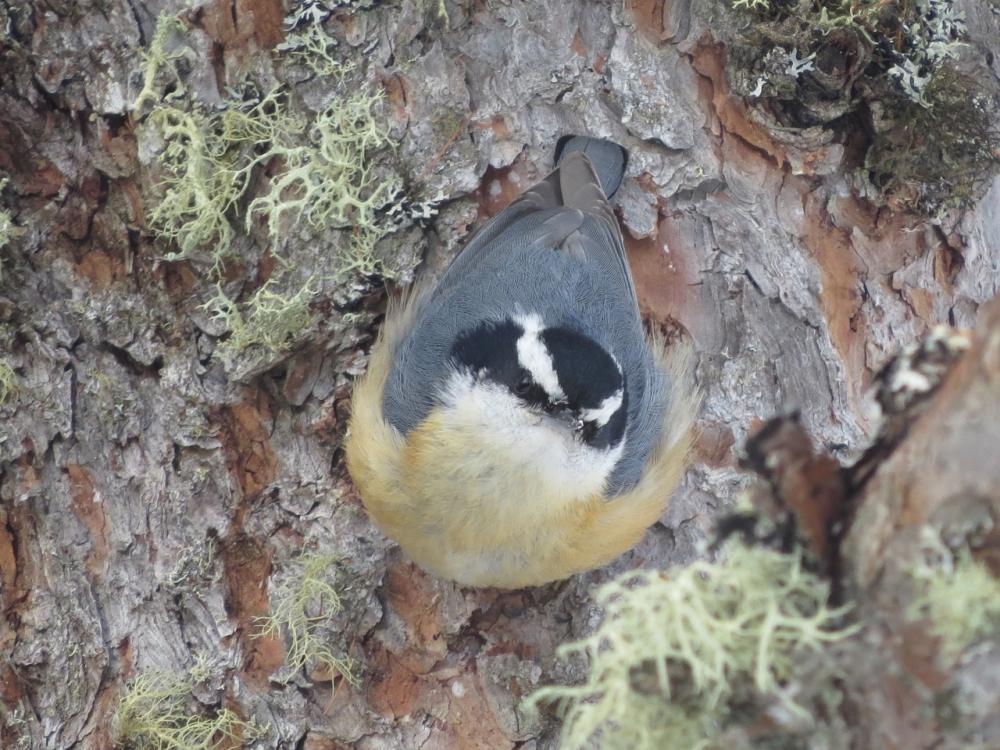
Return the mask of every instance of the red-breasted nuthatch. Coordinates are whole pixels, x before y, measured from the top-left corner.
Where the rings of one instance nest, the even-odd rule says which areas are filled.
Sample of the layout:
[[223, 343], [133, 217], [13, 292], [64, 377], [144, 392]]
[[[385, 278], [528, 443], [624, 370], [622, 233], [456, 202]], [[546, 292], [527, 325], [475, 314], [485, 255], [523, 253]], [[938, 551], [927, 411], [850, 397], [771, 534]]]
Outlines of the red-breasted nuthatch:
[[628, 152], [610, 141], [573, 136], [559, 141], [556, 169], [482, 228], [455, 259], [437, 284], [420, 286], [389, 311], [366, 375], [356, 386], [346, 451], [349, 470], [372, 520], [423, 568], [464, 585], [512, 588], [549, 582], [604, 564], [634, 545], [659, 517], [684, 471], [697, 398], [679, 357], [668, 358], [659, 339], [646, 339], [620, 230], [609, 202], [623, 178]]

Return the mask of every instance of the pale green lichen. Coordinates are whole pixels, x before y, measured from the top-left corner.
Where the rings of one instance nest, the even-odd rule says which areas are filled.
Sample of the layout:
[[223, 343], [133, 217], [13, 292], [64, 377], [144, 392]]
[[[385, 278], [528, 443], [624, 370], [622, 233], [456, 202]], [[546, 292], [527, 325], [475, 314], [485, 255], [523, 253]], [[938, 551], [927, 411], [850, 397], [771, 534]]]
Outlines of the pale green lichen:
[[291, 0], [289, 11], [284, 20], [286, 31], [293, 31], [307, 25], [319, 25], [336, 11], [350, 13], [367, 10], [374, 6], [379, 0]]
[[246, 742], [266, 736], [268, 730], [252, 720], [248, 722], [229, 709], [219, 709], [211, 716], [204, 716], [194, 711], [191, 691], [210, 675], [206, 660], [200, 658], [186, 675], [167, 672], [148, 672], [141, 675], [130, 684], [117, 709], [112, 728], [115, 745], [132, 750], [221, 750], [225, 748], [242, 746]]
[[18, 391], [17, 380], [16, 374], [10, 364], [0, 359], [0, 405], [6, 403], [10, 398], [15, 397]]
[[434, 14], [439, 22], [440, 21], [443, 27], [446, 31], [451, 29], [451, 20], [447, 10], [445, 0], [420, 0], [421, 9], [426, 12], [427, 6], [432, 3], [435, 7]]
[[326, 34], [318, 23], [310, 23], [301, 29], [290, 31], [283, 42], [275, 48], [287, 62], [301, 65], [317, 76], [336, 76], [342, 71], [343, 63], [330, 53], [336, 46], [335, 42]]
[[246, 182], [238, 180], [237, 173], [227, 155], [229, 148], [218, 136], [216, 130], [216, 116], [197, 111], [187, 112], [177, 108], [162, 106], [155, 108], [149, 119], [150, 126], [158, 128], [165, 145], [158, 159], [165, 172], [160, 182], [164, 192], [148, 213], [149, 224], [161, 237], [175, 242], [180, 251], [166, 254], [167, 260], [178, 260], [197, 256], [200, 251], [207, 248], [217, 270], [228, 253], [235, 234], [227, 213], [242, 194]]
[[825, 36], [839, 29], [853, 31], [872, 44], [876, 43], [875, 35], [879, 20], [879, 16], [884, 9], [883, 5], [872, 0], [855, 1], [851, 0], [836, 0], [820, 5], [817, 16], [811, 20], [817, 30]]
[[222, 344], [223, 356], [229, 359], [235, 354], [256, 346], [275, 353], [286, 351], [313, 320], [309, 307], [317, 292], [315, 281], [311, 278], [293, 294], [282, 294], [274, 289], [275, 283], [273, 279], [269, 280], [241, 306], [227, 296], [220, 285], [216, 295], [204, 305], [204, 309], [224, 326], [229, 333], [228, 339]]
[[379, 179], [373, 174], [370, 161], [372, 152], [390, 143], [387, 129], [375, 119], [373, 107], [380, 101], [380, 94], [371, 94], [363, 89], [336, 101], [320, 113], [307, 130], [307, 144], [295, 145], [277, 133], [261, 160], [279, 157], [285, 167], [272, 181], [266, 193], [252, 201], [247, 211], [248, 228], [256, 214], [264, 216], [271, 235], [276, 237], [283, 227], [282, 220], [296, 221], [301, 215], [313, 228], [354, 226], [370, 230], [379, 226], [376, 210], [388, 205], [401, 186], [396, 179]]
[[337, 557], [313, 553], [301, 556], [284, 587], [275, 596], [271, 614], [258, 619], [257, 637], [284, 637], [286, 645], [286, 681], [291, 680], [301, 669], [308, 668], [327, 672], [330, 676], [339, 675], [350, 684], [357, 686], [359, 682], [352, 660], [333, 646], [336, 633], [336, 617], [342, 609], [342, 602], [336, 586], [336, 573]]
[[176, 83], [180, 87], [170, 95], [177, 98], [183, 95], [183, 87], [180, 78], [177, 74], [176, 61], [181, 55], [179, 48], [168, 49], [175, 38], [185, 33], [185, 27], [178, 17], [163, 12], [157, 19], [155, 30], [148, 49], [144, 52], [142, 70], [143, 84], [132, 105], [132, 110], [141, 113], [147, 103], [159, 103], [162, 98], [160, 89], [165, 83], [162, 79], [166, 78], [166, 83]]
[[1000, 631], [1000, 582], [985, 565], [972, 559], [969, 548], [963, 547], [954, 552], [946, 546], [937, 533], [925, 527], [922, 531], [922, 559], [913, 572], [916, 594], [907, 611], [907, 618], [912, 621], [925, 620], [929, 623], [931, 631], [940, 641], [943, 655], [948, 659], [955, 659], [969, 646], [978, 640]]
[[164, 145], [157, 159], [166, 172], [159, 182], [164, 194], [149, 213], [149, 224], [161, 236], [176, 243], [180, 251], [167, 254], [165, 259], [173, 261], [207, 255], [217, 271], [230, 252], [235, 233], [231, 218], [235, 218], [235, 206], [246, 192], [254, 168], [277, 155], [267, 148], [278, 138], [293, 138], [306, 130], [305, 120], [290, 114], [281, 91], [276, 89], [257, 101], [246, 103], [233, 101], [221, 112], [207, 113], [197, 107], [187, 110], [172, 106], [158, 106], [148, 118], [149, 127], [155, 128]]
[[[10, 210], [0, 204], [0, 251], [2, 251], [20, 232], [13, 222], [13, 218]], [[9, 180], [9, 178], [0, 178], [0, 198]], [[2, 255], [0, 255], [0, 279], [2, 279], [3, 261]]]
[[670, 747], [699, 748], [708, 746], [725, 725], [735, 694], [744, 700], [748, 689], [779, 702], [788, 712], [803, 714], [806, 710], [781, 691], [796, 675], [807, 657], [853, 632], [839, 624], [845, 612], [827, 607], [828, 587], [819, 577], [805, 570], [798, 555], [736, 545], [723, 563], [698, 562], [677, 573], [635, 570], [598, 588], [595, 599], [604, 612], [603, 622], [592, 636], [559, 647], [559, 657], [586, 656], [590, 664], [585, 684], [543, 687], [529, 698], [529, 709], [553, 700], [563, 713], [562, 749], [592, 747], [637, 750]]
[[203, 594], [202, 586], [205, 581], [215, 581], [218, 577], [216, 562], [217, 543], [212, 536], [202, 541], [183, 548], [177, 555], [177, 561], [166, 580], [167, 586], [175, 591], [189, 590], [199, 596]]
[[[353, 66], [336, 60], [330, 53], [332, 42], [317, 24], [297, 33], [284, 49], [292, 61], [303, 63], [343, 92], [311, 121], [293, 112], [288, 102], [289, 92], [279, 88], [248, 102], [233, 98], [219, 112], [208, 112], [195, 103], [181, 101], [156, 105], [145, 124], [162, 141], [157, 160], [164, 174], [159, 183], [164, 193], [149, 211], [149, 226], [160, 236], [176, 244], [179, 250], [166, 254], [168, 261], [207, 257], [218, 275], [224, 260], [230, 255], [239, 224], [249, 233], [256, 218], [263, 218], [269, 235], [277, 240], [302, 217], [305, 230], [315, 233], [331, 229], [350, 229], [352, 239], [334, 263], [334, 273], [343, 273], [345, 268], [367, 268], [373, 264], [372, 248], [376, 240], [396, 227], [381, 210], [392, 206], [402, 187], [396, 175], [376, 174], [373, 156], [391, 143], [388, 130], [376, 114], [382, 96], [367, 85], [352, 86], [345, 80]], [[256, 170], [272, 163], [280, 166], [240, 217], [238, 208]], [[163, 50], [148, 55], [150, 61], [164, 60]]]
[[[13, 710], [9, 709], [0, 701], [0, 730], [7, 730], [7, 734], [14, 738], [14, 744], [11, 746], [12, 750], [30, 750], [34, 747], [24, 707], [20, 705]], [[0, 739], [5, 733], [0, 731]]]

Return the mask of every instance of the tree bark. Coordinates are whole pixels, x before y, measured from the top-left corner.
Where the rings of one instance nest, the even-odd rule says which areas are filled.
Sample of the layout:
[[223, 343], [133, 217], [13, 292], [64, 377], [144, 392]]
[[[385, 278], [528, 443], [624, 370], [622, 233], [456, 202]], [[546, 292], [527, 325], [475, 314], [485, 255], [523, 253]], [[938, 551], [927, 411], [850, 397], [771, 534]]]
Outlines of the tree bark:
[[[282, 72], [270, 62], [284, 34], [280, 1], [5, 0], [6, 34], [0, 41], [0, 171], [11, 178], [2, 196], [21, 234], [0, 251], [0, 356], [14, 371], [16, 388], [0, 408], [0, 744], [20, 748], [106, 748], [112, 745], [112, 720], [129, 681], [148, 671], [186, 672], [199, 654], [211, 658], [213, 679], [194, 693], [192, 712], [224, 707], [268, 727], [261, 748], [553, 748], [553, 724], [528, 722], [516, 709], [521, 698], [542, 683], [577, 678], [583, 665], [557, 662], [555, 646], [592, 629], [598, 615], [587, 594], [594, 584], [630, 567], [682, 565], [698, 556], [715, 520], [752, 480], [737, 465], [745, 440], [764, 419], [796, 408], [818, 449], [843, 464], [863, 453], [881, 425], [869, 386], [890, 357], [941, 323], [979, 332], [926, 411], [879, 459], [867, 484], [852, 496], [843, 561], [845, 587], [862, 602], [861, 615], [904, 643], [854, 673], [875, 675], [906, 660], [913, 631], [901, 622], [893, 578], [915, 553], [906, 530], [947, 511], [1000, 518], [1000, 478], [996, 474], [999, 314], [981, 309], [1000, 289], [1000, 179], [976, 207], [944, 225], [874, 207], [852, 192], [842, 154], [783, 146], [727, 87], [726, 7], [708, 2], [447, 2], [448, 26], [430, 4], [411, 0], [334, 13], [325, 24], [340, 46], [382, 90], [408, 189], [415, 200], [447, 199], [429, 226], [399, 233], [384, 244], [405, 279], [425, 253], [431, 270], [444, 266], [474, 228], [550, 168], [555, 141], [568, 131], [612, 137], [632, 152], [619, 206], [643, 312], [650, 324], [693, 340], [704, 399], [694, 463], [663, 519], [634, 550], [606, 568], [548, 587], [515, 592], [463, 589], [418, 570], [369, 524], [340, 459], [352, 378], [363, 371], [387, 292], [372, 278], [324, 284], [313, 336], [296, 350], [239, 373], [218, 358], [219, 335], [200, 308], [215, 287], [202, 266], [169, 261], [146, 225], [157, 171], [142, 151], [129, 105], [141, 85], [140, 64], [160, 11], [182, 14], [200, 54], [186, 80], [204, 101], [218, 100], [247, 73], [275, 82]], [[269, 613], [303, 549], [339, 559], [338, 646], [362, 665], [360, 687], [315, 669], [278, 681], [288, 644], [257, 634], [256, 619]], [[927, 707], [946, 685], [975, 683], [980, 707], [970, 721], [1000, 744], [1000, 728], [986, 726], [999, 689], [982, 672], [996, 647], [979, 661], [900, 694], [880, 680], [857, 680], [849, 747], [932, 747], [941, 730]], [[275, 260], [256, 231], [226, 271], [226, 284], [250, 292], [266, 280]], [[974, 53], [993, 60], [978, 75], [1000, 75], [1000, 25], [985, 5], [965, 3]], [[323, 263], [323, 249], [290, 234], [283, 253], [301, 268]], [[322, 99], [323, 80], [303, 83], [303, 99]]]

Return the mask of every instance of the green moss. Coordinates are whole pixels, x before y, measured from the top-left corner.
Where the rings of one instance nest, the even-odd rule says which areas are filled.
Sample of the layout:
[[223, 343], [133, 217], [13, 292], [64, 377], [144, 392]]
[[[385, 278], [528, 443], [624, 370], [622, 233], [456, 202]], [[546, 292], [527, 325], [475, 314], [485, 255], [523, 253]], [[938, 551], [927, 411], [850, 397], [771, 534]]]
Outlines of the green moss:
[[227, 297], [220, 284], [216, 296], [203, 306], [213, 318], [221, 322], [229, 333], [229, 338], [221, 345], [223, 356], [230, 359], [236, 354], [252, 347], [261, 347], [274, 353], [286, 351], [313, 320], [309, 307], [317, 292], [313, 279], [308, 280], [295, 294], [283, 294], [275, 291], [273, 278], [254, 293], [242, 308], [235, 302]]
[[132, 750], [215, 750], [242, 745], [244, 741], [262, 738], [268, 731], [253, 721], [247, 722], [228, 709], [221, 709], [209, 718], [193, 712], [189, 707], [192, 702], [191, 690], [208, 676], [206, 660], [199, 660], [188, 674], [177, 674], [166, 672], [149, 672], [141, 675], [131, 683], [116, 712], [113, 724], [114, 745]]
[[794, 143], [799, 132], [812, 149], [834, 142], [847, 145], [859, 193], [878, 204], [927, 216], [972, 206], [981, 198], [1000, 166], [1000, 130], [996, 127], [1000, 106], [996, 84], [983, 75], [978, 82], [958, 70], [953, 60], [967, 40], [965, 20], [955, 0], [732, 0], [732, 6], [751, 19], [731, 45], [729, 75], [734, 91], [753, 100], [766, 100], [756, 113], [771, 123], [776, 139]]
[[997, 126], [995, 107], [988, 92], [968, 76], [946, 67], [934, 76], [923, 91], [923, 103], [908, 100], [895, 110], [893, 127], [877, 131], [866, 155], [864, 168], [866, 176], [876, 195], [905, 209], [930, 214], [954, 208], [971, 208], [984, 193], [1000, 167], [1000, 130]]
[[18, 392], [17, 377], [12, 367], [6, 361], [0, 360], [0, 405], [4, 404], [11, 398], [16, 396]]
[[356, 687], [359, 683], [350, 657], [339, 652], [332, 644], [336, 636], [336, 616], [343, 607], [336, 586], [336, 558], [330, 555], [308, 554], [300, 558], [287, 586], [275, 596], [271, 614], [258, 619], [258, 637], [284, 637], [286, 645], [285, 663], [287, 670], [285, 681], [291, 680], [300, 670], [306, 668], [326, 670], [332, 676], [337, 674]]
[[705, 748], [721, 731], [735, 705], [746, 701], [749, 694], [778, 700], [790, 713], [806, 713], [780, 689], [796, 676], [806, 658], [852, 632], [837, 625], [844, 612], [826, 607], [828, 588], [822, 580], [803, 569], [800, 557], [736, 545], [722, 563], [698, 562], [674, 574], [651, 571], [632, 571], [599, 588], [595, 599], [605, 612], [602, 623], [594, 635], [559, 647], [560, 657], [586, 656], [590, 667], [583, 685], [545, 687], [530, 696], [529, 707], [553, 700], [563, 711], [562, 748], [602, 747], [640, 750], [669, 747]]
[[928, 620], [932, 634], [940, 639], [943, 655], [948, 659], [956, 659], [963, 650], [981, 638], [1000, 631], [1000, 582], [985, 565], [973, 560], [969, 549], [964, 547], [955, 552], [949, 549], [933, 531], [925, 530], [922, 542], [923, 559], [914, 572], [916, 594], [907, 612], [909, 620]]

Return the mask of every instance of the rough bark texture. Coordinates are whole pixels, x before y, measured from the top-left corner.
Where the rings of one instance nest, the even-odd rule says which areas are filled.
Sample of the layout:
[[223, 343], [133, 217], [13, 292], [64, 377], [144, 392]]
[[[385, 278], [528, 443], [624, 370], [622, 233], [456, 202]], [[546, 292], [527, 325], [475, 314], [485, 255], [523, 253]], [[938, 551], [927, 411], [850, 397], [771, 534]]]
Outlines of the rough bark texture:
[[[886, 685], [880, 679], [907, 658], [911, 633], [897, 621], [893, 577], [912, 553], [906, 530], [942, 513], [1000, 514], [995, 448], [998, 441], [998, 313], [979, 314], [1000, 286], [1000, 180], [980, 204], [947, 227], [873, 208], [852, 195], [838, 151], [806, 152], [773, 139], [727, 91], [725, 37], [734, 21], [720, 2], [447, 2], [449, 26], [411, 0], [332, 17], [327, 28], [387, 93], [387, 106], [412, 196], [448, 198], [432, 225], [388, 240], [396, 266], [406, 278], [426, 249], [429, 266], [441, 268], [472, 229], [549, 168], [556, 138], [571, 131], [612, 137], [632, 151], [620, 208], [644, 313], [654, 325], [689, 334], [699, 354], [698, 377], [705, 394], [695, 463], [665, 516], [636, 549], [609, 567], [558, 585], [512, 593], [464, 590], [420, 572], [370, 526], [341, 464], [351, 378], [362, 371], [385, 293], [370, 280], [324, 288], [314, 334], [298, 351], [237, 372], [214, 357], [218, 333], [199, 308], [213, 286], [195, 263], [167, 263], [143, 222], [154, 170], [139, 150], [129, 104], [139, 88], [140, 56], [160, 11], [181, 12], [182, 2], [5, 0], [7, 27], [0, 70], [0, 169], [12, 179], [3, 198], [23, 234], [0, 252], [0, 354], [16, 373], [16, 390], [0, 407], [0, 744], [21, 748], [109, 748], [111, 720], [127, 681], [148, 670], [186, 671], [197, 653], [212, 656], [216, 680], [195, 696], [204, 708], [226, 706], [271, 728], [259, 747], [323, 749], [552, 747], [551, 725], [526, 723], [515, 707], [532, 688], [580, 669], [555, 662], [555, 646], [593, 627], [597, 615], [586, 594], [594, 583], [633, 566], [667, 566], [692, 560], [715, 519], [749, 480], [737, 468], [738, 451], [757, 422], [793, 407], [821, 450], [843, 460], [859, 454], [880, 424], [867, 386], [894, 353], [940, 323], [980, 329], [979, 338], [898, 450], [893, 448], [862, 491], [844, 550], [846, 577], [883, 628], [856, 704], [852, 747], [930, 747], [941, 730], [930, 705], [939, 686], [959, 682], [978, 697], [976, 722], [996, 714], [997, 648], [957, 672]], [[277, 682], [286, 651], [281, 639], [255, 637], [254, 618], [268, 613], [277, 586], [305, 548], [341, 559], [339, 646], [364, 665], [358, 689], [319, 671]], [[272, 47], [283, 38], [280, 0], [193, 2], [190, 34], [204, 50], [189, 78], [207, 102], [248, 71], [273, 80]], [[265, 243], [252, 236], [226, 275], [232, 285], [256, 288], [274, 266]], [[975, 53], [1000, 52], [997, 14], [969, 0], [967, 10]], [[323, 248], [290, 241], [284, 255], [295, 265], [323, 264]]]

